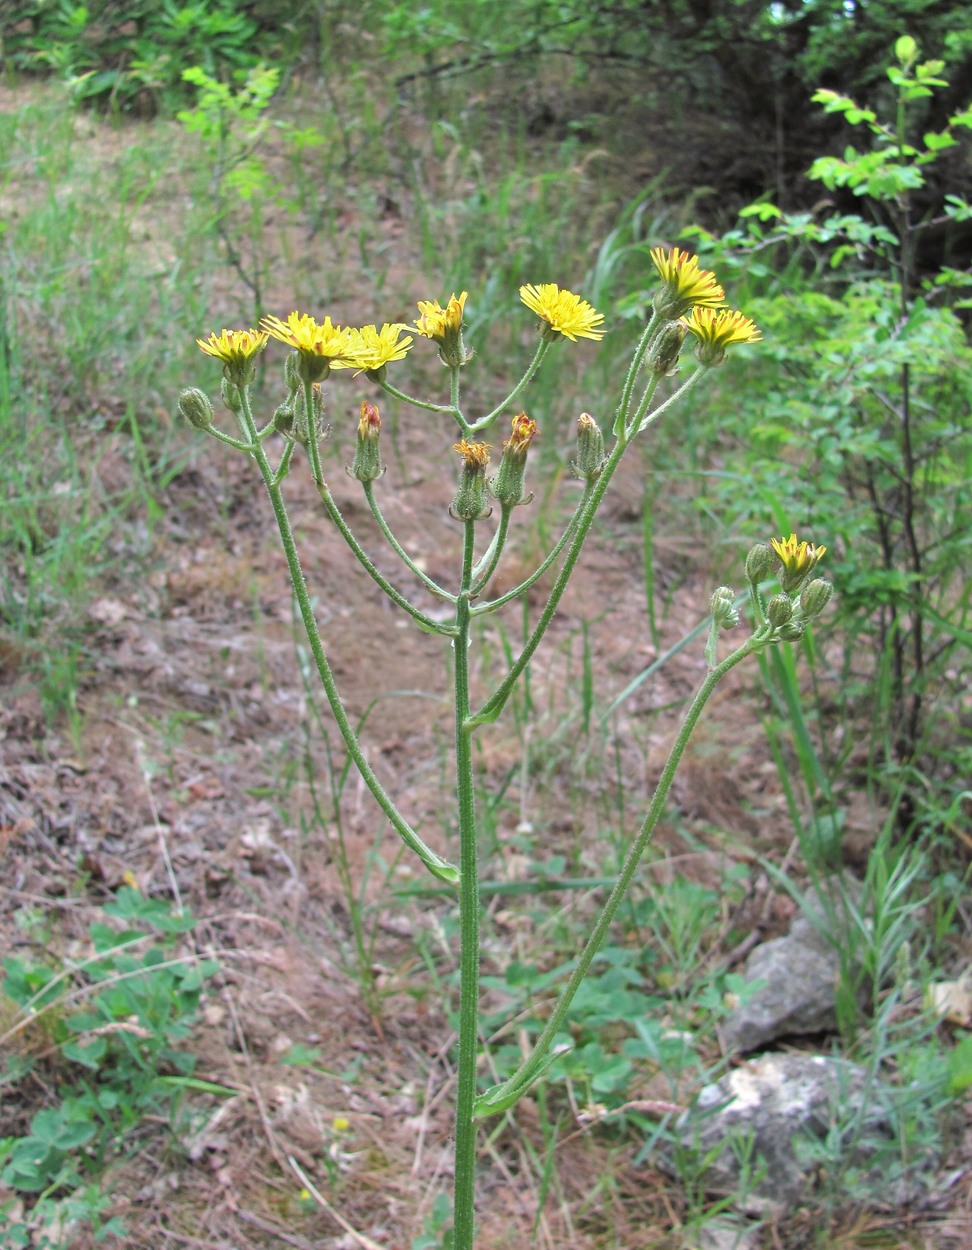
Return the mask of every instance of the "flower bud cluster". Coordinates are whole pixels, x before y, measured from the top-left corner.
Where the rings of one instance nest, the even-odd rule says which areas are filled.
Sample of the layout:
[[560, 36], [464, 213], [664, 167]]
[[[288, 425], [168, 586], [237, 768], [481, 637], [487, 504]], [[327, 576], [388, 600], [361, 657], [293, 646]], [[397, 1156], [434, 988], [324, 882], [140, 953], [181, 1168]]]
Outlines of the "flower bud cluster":
[[785, 641], [798, 641], [804, 634], [807, 624], [822, 613], [833, 596], [833, 585], [824, 579], [808, 579], [828, 548], [801, 541], [792, 532], [788, 539], [772, 539], [770, 544], [755, 544], [749, 552], [746, 561], [746, 574], [754, 595], [758, 595], [760, 584], [775, 573], [781, 589], [766, 605], [766, 620], [773, 628], [775, 636]]
[[727, 630], [736, 626], [739, 621], [739, 612], [735, 605], [735, 595], [733, 589], [727, 586], [720, 586], [713, 593], [710, 603], [710, 610], [714, 623], [718, 628]]

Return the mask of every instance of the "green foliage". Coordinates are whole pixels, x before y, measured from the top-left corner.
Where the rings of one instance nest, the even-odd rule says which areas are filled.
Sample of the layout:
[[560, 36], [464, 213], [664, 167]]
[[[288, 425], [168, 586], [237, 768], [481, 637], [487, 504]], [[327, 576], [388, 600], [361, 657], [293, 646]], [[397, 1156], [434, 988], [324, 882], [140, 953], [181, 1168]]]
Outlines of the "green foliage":
[[323, 144], [325, 139], [312, 127], [299, 128], [287, 121], [272, 122], [267, 110], [280, 82], [280, 70], [260, 64], [236, 75], [241, 84], [235, 89], [196, 64], [184, 70], [181, 78], [196, 89], [196, 105], [177, 114], [182, 126], [201, 143], [206, 186], [199, 199], [209, 207], [204, 228], [219, 238], [226, 260], [253, 294], [255, 323], [264, 310], [262, 294], [269, 267], [264, 209], [269, 201], [293, 211], [299, 204], [285, 184], [270, 174], [264, 157], [264, 142], [272, 127], [293, 151], [300, 154]]
[[66, 1217], [60, 1201], [74, 1190], [74, 1215], [96, 1223], [108, 1200], [99, 1196], [97, 1186], [83, 1187], [109, 1165], [123, 1143], [147, 1116], [166, 1115], [178, 1090], [190, 1087], [194, 1057], [181, 1047], [188, 1036], [206, 980], [218, 970], [217, 962], [176, 953], [177, 939], [192, 933], [194, 918], [126, 887], [103, 910], [110, 921], [90, 925], [91, 956], [57, 967], [18, 956], [5, 957], [0, 1003], [16, 1009], [15, 1021], [2, 1037], [5, 1043], [27, 1031], [41, 1029], [60, 1061], [42, 1068], [29, 1049], [7, 1061], [0, 1083], [17, 1089], [30, 1085], [33, 1073], [57, 1089], [55, 1101], [32, 1115], [27, 1134], [0, 1139], [0, 1179], [18, 1193], [38, 1197], [29, 1215], [20, 1218], [0, 1209], [0, 1228], [14, 1245], [27, 1244], [27, 1232]]
[[197, 64], [213, 75], [253, 65], [258, 59], [252, 47], [257, 28], [236, 0], [180, 3], [175, 0], [127, 0], [122, 6], [111, 0], [94, 0], [88, 5], [59, 0], [55, 3], [14, 0], [4, 47], [12, 66], [26, 72], [52, 72], [65, 80], [74, 98], [117, 111], [136, 109], [142, 113], [171, 108], [183, 95], [181, 75], [185, 64]]
[[935, 733], [935, 712], [953, 706], [952, 695], [967, 685], [970, 662], [969, 538], [965, 502], [972, 471], [972, 354], [959, 312], [971, 304], [972, 275], [946, 267], [930, 273], [919, 268], [919, 251], [925, 232], [943, 223], [959, 223], [968, 211], [963, 197], [950, 195], [939, 218], [919, 217], [911, 205], [944, 152], [965, 140], [970, 112], [954, 112], [940, 131], [913, 137], [908, 122], [914, 105], [943, 86], [940, 61], [918, 62], [914, 40], [901, 38], [889, 75], [899, 102], [893, 122], [833, 91], [819, 91], [814, 98], [863, 133], [865, 144], [816, 161], [809, 175], [835, 194], [846, 188], [861, 202], [860, 211], [831, 211], [828, 215], [790, 214], [762, 201], [745, 212], [742, 227], [717, 241], [699, 231], [722, 263], [736, 266], [748, 295], [746, 307], [764, 329], [765, 341], [749, 373], [751, 418], [736, 436], [746, 461], [748, 496], [740, 497], [734, 476], [714, 480], [720, 508], [734, 510], [736, 524], [748, 526], [771, 507], [781, 529], [804, 528], [831, 535], [828, 565], [840, 587], [834, 623], [843, 648], [841, 696], [848, 714], [872, 709], [873, 731], [865, 763], [886, 793], [897, 794], [906, 769], [912, 778], [897, 799], [904, 825], [947, 806], [968, 748], [961, 725], [951, 719], [946, 734]]

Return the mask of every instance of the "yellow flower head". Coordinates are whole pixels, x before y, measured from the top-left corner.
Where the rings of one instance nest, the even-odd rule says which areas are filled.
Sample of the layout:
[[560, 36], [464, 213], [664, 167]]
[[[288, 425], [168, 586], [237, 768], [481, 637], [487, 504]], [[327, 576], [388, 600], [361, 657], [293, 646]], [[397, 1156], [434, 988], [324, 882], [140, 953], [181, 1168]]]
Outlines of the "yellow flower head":
[[548, 283], [539, 285], [527, 284], [519, 287], [520, 300], [539, 316], [545, 324], [540, 330], [548, 340], [558, 333], [575, 342], [580, 337], [596, 340], [602, 339], [605, 331], [597, 328], [603, 323], [604, 317], [587, 302], [569, 290], [561, 290], [557, 284]]
[[234, 381], [243, 381], [249, 370], [250, 361], [264, 348], [268, 340], [268, 334], [254, 329], [244, 330], [231, 330], [223, 329], [220, 335], [212, 331], [208, 340], [197, 339], [197, 344], [203, 352], [222, 361]]
[[468, 293], [464, 290], [458, 297], [453, 293], [444, 309], [436, 301], [418, 301], [417, 306], [421, 315], [415, 323], [415, 328], [420, 334], [437, 342], [444, 343], [448, 337], [458, 335], [462, 327], [464, 308]]
[[408, 327], [400, 323], [385, 323], [379, 331], [375, 325], [364, 326], [359, 329], [349, 328], [347, 345], [342, 359], [333, 361], [334, 368], [354, 368], [359, 371], [375, 372], [390, 362], [403, 359], [414, 342], [411, 336], [400, 337]]
[[332, 324], [330, 317], [326, 316], [320, 325], [310, 314], [300, 314], [294, 310], [285, 321], [269, 314], [261, 319], [261, 327], [271, 336], [297, 350], [310, 380], [315, 381], [325, 376], [330, 365], [345, 355], [349, 341], [349, 330]]
[[674, 246], [666, 255], [665, 248], [658, 247], [650, 250], [650, 256], [664, 284], [663, 288], [655, 296], [655, 306], [659, 313], [669, 319], [675, 319], [695, 306], [717, 308], [725, 304], [725, 292], [711, 271], [700, 270], [698, 258]]
[[696, 306], [681, 323], [696, 337], [696, 356], [704, 366], [720, 365], [725, 359], [725, 350], [729, 345], [759, 342], [762, 334], [752, 320], [739, 311]]
[[453, 445], [453, 449], [463, 458], [465, 468], [471, 470], [485, 469], [490, 459], [490, 447], [487, 443], [473, 442], [463, 439]]
[[826, 545], [817, 546], [804, 540], [798, 541], [794, 532], [786, 539], [771, 539], [770, 544], [778, 556], [783, 567], [779, 578], [782, 588], [789, 593], [800, 587], [827, 551]]

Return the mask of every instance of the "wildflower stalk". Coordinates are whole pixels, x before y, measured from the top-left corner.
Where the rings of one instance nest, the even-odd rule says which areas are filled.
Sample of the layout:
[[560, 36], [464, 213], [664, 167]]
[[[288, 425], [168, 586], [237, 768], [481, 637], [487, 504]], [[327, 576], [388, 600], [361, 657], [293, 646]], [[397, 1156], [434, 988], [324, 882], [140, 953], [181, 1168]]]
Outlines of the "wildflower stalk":
[[469, 721], [470, 696], [469, 683], [470, 601], [475, 535], [475, 522], [465, 520], [461, 579], [455, 619], [454, 660], [455, 741], [460, 852], [459, 909], [460, 935], [459, 969], [460, 975], [459, 1042], [455, 1122], [454, 1227], [454, 1250], [470, 1250], [473, 1244], [476, 1147], [476, 1123], [474, 1117], [479, 1028], [479, 913], [478, 854], [472, 752], [472, 731]]
[[[214, 429], [212, 402], [193, 387], [181, 394], [180, 407], [189, 422], [255, 459], [269, 495], [311, 655], [348, 755], [401, 839], [434, 875], [458, 891], [460, 977], [452, 1245], [455, 1250], [472, 1250], [475, 1232], [475, 1181], [478, 1120], [506, 1110], [543, 1074], [553, 1057], [552, 1046], [656, 829], [681, 757], [710, 696], [722, 677], [754, 651], [779, 639], [796, 640], [829, 599], [830, 584], [809, 578], [825, 550], [794, 536], [754, 548], [746, 562], [757, 626], [750, 639], [719, 663], [718, 634], [739, 622], [733, 590], [722, 586], [712, 595], [712, 621], [705, 653], [709, 670], [686, 714], [642, 823], [611, 892], [532, 1052], [511, 1077], [476, 1098], [479, 1045], [480, 892], [472, 740], [476, 729], [497, 719], [551, 624], [617, 467], [632, 440], [687, 393], [734, 342], [755, 342], [760, 334], [745, 316], [722, 309], [723, 290], [693, 256], [656, 249], [651, 257], [663, 281], [624, 380], [614, 419], [614, 444], [606, 456], [602, 432], [589, 412], [578, 417], [576, 475], [584, 481], [583, 493], [559, 539], [536, 568], [511, 591], [473, 606], [495, 575], [508, 541], [513, 508], [534, 498], [523, 486], [527, 455], [538, 424], [523, 411], [514, 416], [496, 476], [486, 480], [491, 447], [476, 437], [522, 394], [557, 338], [600, 340], [604, 318], [582, 298], [551, 283], [520, 287], [520, 298], [539, 318], [540, 341], [525, 372], [503, 401], [477, 420], [469, 421], [461, 408], [461, 371], [472, 359], [463, 342], [465, 291], [446, 302], [420, 301], [415, 331], [438, 345], [439, 359], [449, 368], [449, 403], [416, 400], [386, 380], [385, 365], [403, 358], [412, 341], [399, 322], [348, 329], [295, 312], [285, 320], [264, 316], [260, 331], [225, 331], [198, 342], [203, 351], [224, 363], [223, 397], [238, 419], [242, 442]], [[452, 641], [459, 865], [450, 864], [426, 846], [395, 805], [371, 769], [339, 696], [304, 580], [282, 492], [297, 445], [306, 445], [311, 474], [328, 517], [369, 577], [420, 627]], [[428, 593], [455, 606], [451, 622], [438, 622], [400, 593], [376, 567], [342, 515], [325, 479], [321, 456], [322, 399], [315, 388], [333, 368], [356, 368], [390, 396], [424, 411], [452, 416], [462, 436], [453, 448], [462, 458], [458, 491], [448, 512], [462, 524], [462, 556], [457, 588], [451, 592], [427, 575], [397, 539], [376, 501], [372, 482], [384, 472], [379, 455], [380, 418], [376, 407], [363, 400], [355, 459], [347, 472], [362, 483], [370, 511], [385, 541]], [[477, 713], [471, 710], [470, 653], [472, 619], [521, 596], [559, 560], [563, 560], [544, 606], [520, 653]], [[286, 363], [287, 398], [264, 428], [257, 430], [248, 398], [254, 358], [271, 336], [294, 348]], [[699, 368], [661, 404], [651, 409], [661, 377], [673, 372], [685, 334], [694, 335]], [[488, 516], [494, 502], [500, 506], [499, 524], [478, 561], [475, 556], [476, 522]], [[757, 585], [776, 558], [782, 590], [764, 613]], [[286, 441], [275, 470], [264, 443], [276, 429]], [[642, 371], [650, 374], [636, 403], [635, 387]], [[355, 929], [359, 960], [367, 956], [359, 929]], [[351, 888], [345, 860], [340, 877]]]
[[454, 603], [456, 602], [456, 596], [447, 591], [421, 570], [400, 544], [388, 525], [374, 495], [373, 482], [367, 480], [363, 485], [365, 495], [371, 511], [382, 533], [392, 548], [411, 572], [419, 579], [429, 592], [438, 598]]
[[[264, 448], [255, 438], [255, 427], [246, 388], [241, 390], [240, 421], [252, 443], [251, 453], [258, 466], [270, 499], [298, 608], [318, 674], [337, 726], [355, 766], [378, 804], [398, 834], [434, 876], [453, 886], [459, 882], [458, 869], [429, 848], [398, 810], [372, 769], [362, 750], [356, 734], [344, 708], [323, 644], [303, 575], [285, 503], [282, 497], [281, 482], [271, 467]], [[309, 438], [309, 446], [316, 446], [316, 440]]]
[[509, 602], [519, 597], [537, 581], [541, 578], [558, 557], [566, 544], [573, 536], [590, 496], [592, 487], [588, 485], [565, 529], [558, 541], [538, 567], [515, 587], [498, 598], [473, 606], [472, 616], [494, 611]]
[[581, 508], [574, 537], [551, 593], [531, 636], [499, 687], [470, 721], [472, 727], [493, 722], [499, 717], [519, 677], [535, 652], [554, 615], [571, 576], [595, 516], [615, 470], [628, 444], [628, 437], [623, 431], [617, 438], [600, 474]]
[[506, 398], [485, 416], [481, 418], [470, 427], [471, 432], [475, 433], [488, 427], [503, 411], [512, 406], [522, 392], [538, 371], [548, 350], [550, 345], [548, 341], [541, 339], [532, 360], [523, 376]]
[[471, 589], [470, 598], [476, 598], [488, 584], [496, 569], [506, 541], [512, 508], [508, 505], [502, 505], [500, 520], [490, 545], [482, 559], [473, 571], [475, 581]]
[[628, 853], [616, 882], [579, 957], [576, 965], [530, 1055], [509, 1079], [487, 1091], [476, 1100], [475, 1115], [480, 1119], [507, 1110], [528, 1090], [549, 1065], [550, 1048], [565, 1020], [572, 1000], [583, 980], [631, 884], [638, 866], [653, 837], [673, 780], [691, 735], [708, 701], [719, 682], [730, 670], [769, 641], [772, 631], [767, 629], [755, 634], [706, 675], [685, 716], [638, 834]]
[[304, 388], [308, 427], [308, 450], [310, 454], [311, 468], [318, 494], [330, 518], [361, 565], [389, 598], [406, 612], [427, 632], [448, 635], [452, 633], [452, 627], [436, 621], [419, 609], [391, 585], [370, 559], [345, 521], [324, 478], [320, 463], [317, 432], [314, 426], [310, 385], [305, 383]]

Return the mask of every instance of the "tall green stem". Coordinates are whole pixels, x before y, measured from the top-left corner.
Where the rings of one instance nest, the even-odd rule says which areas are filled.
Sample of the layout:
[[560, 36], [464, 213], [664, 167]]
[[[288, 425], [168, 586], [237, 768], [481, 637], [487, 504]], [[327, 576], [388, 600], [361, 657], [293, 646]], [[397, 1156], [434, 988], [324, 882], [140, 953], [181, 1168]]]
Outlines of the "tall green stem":
[[460, 854], [459, 910], [460, 922], [460, 1000], [458, 1074], [455, 1131], [454, 1250], [472, 1250], [475, 1221], [476, 1124], [473, 1115], [475, 1101], [478, 1042], [479, 920], [478, 852], [476, 831], [469, 693], [470, 592], [472, 579], [475, 526], [471, 520], [465, 523], [462, 576], [456, 614], [455, 659], [455, 733]]

